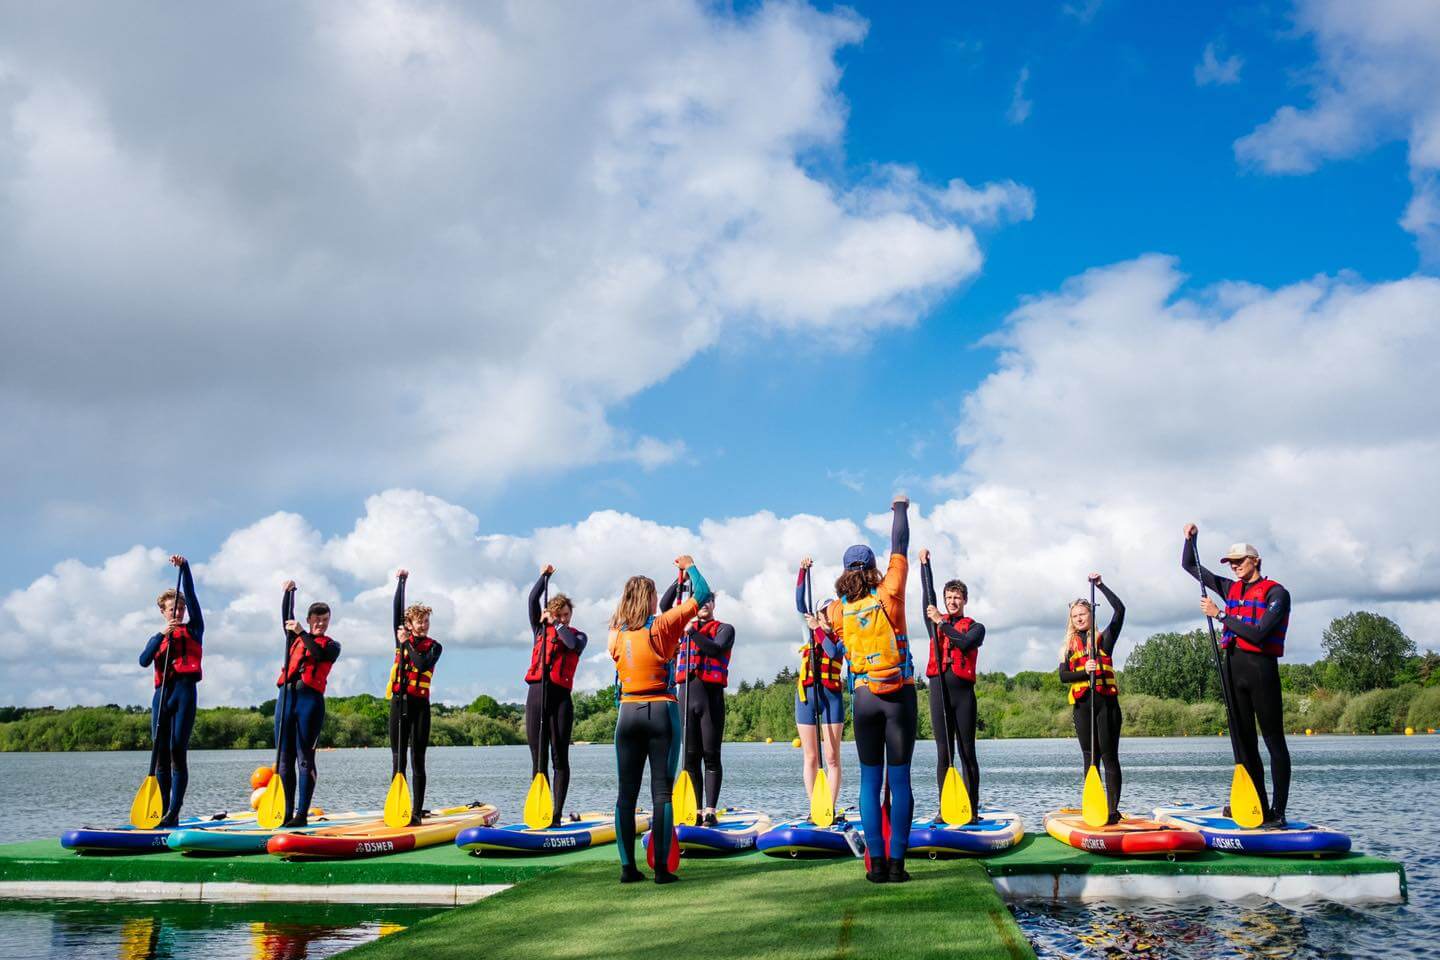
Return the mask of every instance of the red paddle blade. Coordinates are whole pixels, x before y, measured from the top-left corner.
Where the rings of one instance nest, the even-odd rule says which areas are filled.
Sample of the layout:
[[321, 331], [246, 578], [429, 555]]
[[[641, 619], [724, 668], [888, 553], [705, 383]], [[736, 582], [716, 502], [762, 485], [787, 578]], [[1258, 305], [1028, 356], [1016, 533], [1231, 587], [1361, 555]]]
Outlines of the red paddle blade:
[[655, 852], [654, 835], [651, 833], [646, 836], [647, 843], [645, 843], [647, 865], [652, 871], [655, 867]]
[[672, 828], [666, 868], [669, 872], [674, 873], [678, 871], [681, 859], [681, 852], [678, 837], [678, 832]]

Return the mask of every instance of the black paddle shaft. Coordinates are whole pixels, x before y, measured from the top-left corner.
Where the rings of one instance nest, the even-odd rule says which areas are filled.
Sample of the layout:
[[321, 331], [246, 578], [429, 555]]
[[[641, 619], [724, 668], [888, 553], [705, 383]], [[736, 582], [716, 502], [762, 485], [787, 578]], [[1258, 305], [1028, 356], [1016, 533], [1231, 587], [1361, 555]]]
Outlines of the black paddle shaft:
[[547, 712], [548, 662], [549, 630], [556, 629], [553, 623], [546, 623], [543, 617], [549, 606], [549, 575], [546, 574], [543, 591], [541, 628], [539, 642], [541, 647], [540, 656], [541, 674], [539, 680], [541, 687], [541, 697], [539, 727], [539, 745], [537, 756], [535, 774], [545, 773], [549, 768], [547, 731], [548, 731]]
[[[948, 643], [939, 636], [937, 625], [928, 617], [928, 609], [922, 614], [931, 643], [932, 652], [943, 651], [940, 669], [935, 679], [941, 688], [947, 763], [954, 767], [955, 741], [955, 734], [952, 728], [952, 714], [946, 682], [946, 674], [950, 667], [951, 652]], [[933, 572], [928, 560], [922, 564], [922, 589], [926, 594], [926, 603], [934, 603], [935, 597]]]
[[[1207, 626], [1212, 644], [1212, 650], [1220, 680], [1223, 701], [1225, 706], [1228, 730], [1234, 759], [1237, 764], [1242, 762], [1237, 736], [1237, 726], [1229, 675], [1222, 656], [1212, 617], [1206, 616]], [[1200, 564], [1197, 536], [1191, 538], [1191, 548], [1201, 592], [1202, 600], [1208, 597]]]
[[[406, 670], [408, 659], [404, 646], [397, 636], [396, 641], [397, 650], [396, 685], [399, 689], [391, 694], [400, 698], [400, 716], [397, 728], [397, 738], [396, 751], [399, 769], [395, 771], [403, 775], [406, 770], [409, 739]], [[399, 587], [401, 598], [400, 604], [402, 624], [408, 634], [408, 624], [404, 617], [405, 581], [402, 579]]]
[[[1090, 690], [1089, 694], [1091, 711], [1091, 767], [1098, 766], [1098, 731], [1096, 721], [1096, 694], [1095, 677], [1096, 671], [1089, 671]], [[1098, 668], [1097, 652], [1096, 609], [1096, 586], [1092, 579], [1090, 586], [1090, 611], [1091, 615], [1090, 634], [1090, 659], [1095, 660]]]
[[[158, 707], [155, 713], [151, 755], [148, 776], [153, 777], [157, 772], [160, 740], [162, 734], [169, 736], [162, 728], [167, 706], [169, 687], [172, 677], [171, 667], [175, 642], [174, 635], [169, 635], [169, 629], [167, 624], [166, 652], [162, 673]], [[177, 574], [176, 597], [172, 604], [172, 614], [181, 601], [184, 569], [183, 565]]]
[[[282, 683], [277, 698], [277, 714], [280, 708], [278, 697], [284, 697], [284, 713], [277, 731], [276, 742], [276, 757], [274, 767], [274, 776], [280, 776], [280, 760], [284, 742], [294, 711], [293, 695], [291, 695], [289, 670], [290, 652], [298, 637], [290, 637], [287, 630], [287, 642], [281, 670]], [[290, 588], [286, 593], [284, 605], [288, 611], [287, 620], [294, 618], [294, 598], [295, 588]]]
[[[693, 636], [688, 631], [682, 636], [681, 649], [686, 656], [681, 657], [687, 668], [681, 679], [680, 701], [681, 705], [680, 762], [683, 770], [686, 760], [685, 753], [686, 735], [688, 724], [688, 694], [690, 670], [693, 666]], [[675, 606], [683, 604], [686, 585], [685, 573], [683, 568], [677, 579]]]
[[[813, 630], [809, 629], [807, 621], [806, 635], [810, 650], [810, 668], [812, 683], [811, 697], [812, 701], [812, 712], [817, 740], [817, 771], [821, 766], [824, 760], [820, 757], [822, 741], [820, 710], [821, 682], [820, 675], [820, 657]], [[807, 614], [814, 617], [812, 581], [809, 567], [804, 570], [804, 602]]]

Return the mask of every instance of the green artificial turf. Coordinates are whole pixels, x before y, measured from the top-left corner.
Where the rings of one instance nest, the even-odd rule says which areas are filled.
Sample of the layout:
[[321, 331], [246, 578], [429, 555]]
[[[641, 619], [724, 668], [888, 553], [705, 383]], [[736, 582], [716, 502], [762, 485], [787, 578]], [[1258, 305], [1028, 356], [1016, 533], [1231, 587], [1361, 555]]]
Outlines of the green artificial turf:
[[430, 960], [476, 957], [490, 960], [563, 960], [567, 958], [633, 958], [682, 957], [686, 960], [769, 958], [796, 960], [807, 958], [1033, 958], [1033, 951], [978, 863], [966, 861], [912, 863], [913, 882], [902, 885], [870, 885], [856, 860], [796, 862], [748, 858], [742, 871], [724, 862], [685, 862], [679, 883], [660, 887], [650, 882], [619, 885], [617, 864], [583, 864], [537, 877], [480, 902], [426, 919], [402, 932], [344, 953], [345, 960], [384, 960], [420, 956]]

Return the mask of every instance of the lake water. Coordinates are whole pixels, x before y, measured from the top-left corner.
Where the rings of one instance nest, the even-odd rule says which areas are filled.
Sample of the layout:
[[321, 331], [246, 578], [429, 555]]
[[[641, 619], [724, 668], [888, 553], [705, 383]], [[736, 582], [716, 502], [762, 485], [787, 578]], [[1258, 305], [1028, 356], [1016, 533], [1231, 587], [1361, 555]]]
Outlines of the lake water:
[[[1016, 904], [1016, 917], [1042, 957], [1241, 957], [1440, 956], [1440, 845], [1426, 829], [1440, 802], [1440, 737], [1292, 737], [1294, 776], [1289, 814], [1350, 832], [1357, 850], [1405, 862], [1410, 886], [1409, 904], [1360, 908], [1209, 901], [1157, 906], [1057, 906], [1040, 903]], [[426, 910], [308, 905], [140, 905], [24, 904], [0, 902], [0, 957], [181, 957], [322, 957], [415, 921]], [[53, 837], [70, 825], [122, 823], [149, 754], [89, 754], [0, 754], [0, 777], [11, 800], [0, 820], [2, 841]], [[1045, 811], [1079, 802], [1079, 747], [1071, 740], [981, 741], [982, 801], [1021, 812], [1029, 832], [1040, 832]], [[1219, 738], [1125, 739], [1121, 746], [1125, 772], [1124, 809], [1137, 814], [1173, 801], [1216, 801], [1227, 788], [1232, 765], [1227, 741]], [[529, 779], [529, 757], [525, 747], [431, 748], [429, 759], [431, 807], [480, 800], [499, 805], [507, 820], [518, 814]], [[765, 809], [777, 817], [804, 812], [798, 751], [787, 744], [727, 744], [723, 803]], [[390, 776], [388, 750], [323, 751], [316, 804], [333, 809], [378, 808]], [[272, 758], [262, 751], [192, 752], [189, 813], [244, 807], [250, 771]], [[609, 809], [614, 801], [613, 751], [608, 745], [573, 747], [571, 809]], [[935, 807], [933, 745], [918, 744], [914, 776], [922, 813]], [[843, 804], [856, 805], [858, 782], [854, 745], [846, 743]]]

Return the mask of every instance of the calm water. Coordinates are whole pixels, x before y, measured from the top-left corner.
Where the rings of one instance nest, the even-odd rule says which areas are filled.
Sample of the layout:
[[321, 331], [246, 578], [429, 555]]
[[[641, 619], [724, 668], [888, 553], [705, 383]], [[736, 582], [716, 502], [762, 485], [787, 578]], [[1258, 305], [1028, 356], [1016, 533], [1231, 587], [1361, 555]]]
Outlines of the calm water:
[[[1440, 736], [1401, 738], [1300, 737], [1290, 741], [1295, 768], [1290, 814], [1341, 828], [1353, 835], [1356, 849], [1405, 862], [1410, 884], [1409, 904], [1362, 908], [1209, 902], [1157, 907], [1058, 907], [1041, 903], [1016, 905], [1017, 918], [1042, 957], [1095, 957], [1440, 956], [1440, 845], [1421, 829], [1440, 803]], [[0, 910], [0, 957], [180, 957], [205, 951], [207, 958], [323, 957], [423, 915], [425, 911], [389, 911], [378, 907], [139, 905], [117, 906], [6, 904]], [[0, 777], [11, 799], [0, 821], [0, 841], [53, 837], [66, 826], [122, 822], [147, 754], [0, 754]], [[1045, 811], [1079, 801], [1079, 748], [1070, 740], [984, 741], [980, 745], [983, 800], [1021, 812], [1031, 832], [1039, 832]], [[1228, 787], [1231, 764], [1227, 740], [1125, 739], [1125, 810], [1137, 812], [1178, 800], [1212, 800]], [[430, 806], [479, 800], [498, 804], [508, 817], [518, 813], [529, 778], [529, 755], [523, 746], [487, 748], [433, 748], [430, 752]], [[803, 812], [798, 751], [787, 745], [731, 744], [726, 747], [725, 803], [763, 808], [778, 816]], [[317, 803], [335, 809], [379, 807], [389, 778], [389, 752], [375, 749], [322, 752]], [[198, 813], [244, 806], [251, 769], [270, 760], [268, 751], [192, 753], [189, 811]], [[614, 773], [610, 746], [573, 748], [571, 808], [605, 809], [613, 805]], [[922, 811], [934, 804], [934, 750], [924, 741], [916, 749], [915, 778]], [[855, 806], [857, 784], [854, 746], [846, 744], [843, 804]]]

